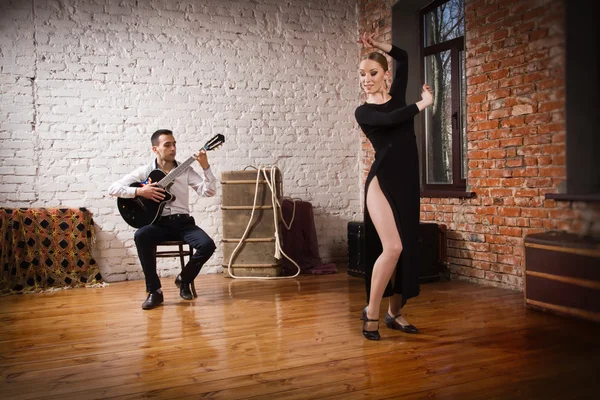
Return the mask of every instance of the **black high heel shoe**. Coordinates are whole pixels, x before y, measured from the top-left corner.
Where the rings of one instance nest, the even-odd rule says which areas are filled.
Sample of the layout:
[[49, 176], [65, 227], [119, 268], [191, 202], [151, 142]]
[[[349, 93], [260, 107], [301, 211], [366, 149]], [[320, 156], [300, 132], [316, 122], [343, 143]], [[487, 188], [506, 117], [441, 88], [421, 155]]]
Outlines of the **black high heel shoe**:
[[387, 327], [394, 330], [398, 330], [411, 334], [415, 334], [419, 333], [419, 331], [415, 326], [411, 324], [407, 325], [403, 325], [397, 322], [396, 318], [402, 315], [400, 314], [399, 314], [395, 316], [390, 316], [389, 313], [386, 313], [385, 322]]
[[368, 322], [377, 322], [380, 320], [376, 319], [368, 319], [367, 314], [367, 310], [368, 306], [367, 306], [363, 309], [362, 313], [361, 320], [364, 320], [362, 333], [366, 339], [370, 340], [374, 340], [376, 341], [380, 340], [380, 335], [378, 329], [374, 331], [369, 331], [365, 329]]

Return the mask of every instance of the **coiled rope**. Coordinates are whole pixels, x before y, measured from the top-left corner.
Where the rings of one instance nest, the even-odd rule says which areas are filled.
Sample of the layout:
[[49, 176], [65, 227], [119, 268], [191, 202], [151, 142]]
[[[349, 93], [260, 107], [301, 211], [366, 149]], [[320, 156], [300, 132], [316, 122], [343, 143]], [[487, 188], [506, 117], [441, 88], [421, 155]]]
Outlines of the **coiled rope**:
[[[261, 166], [258, 168], [254, 167], [257, 171], [254, 200], [250, 217], [245, 231], [230, 257], [228, 265], [228, 274], [233, 278], [272, 280], [275, 279], [288, 279], [297, 277], [301, 271], [299, 265], [284, 252], [281, 246], [279, 231], [279, 220], [280, 216], [285, 227], [289, 230], [292, 226], [295, 215], [295, 200], [294, 203], [292, 217], [289, 224], [285, 221], [277, 195], [276, 174], [277, 170], [277, 166]], [[247, 276], [237, 276], [233, 274], [231, 267], [234, 259], [247, 236], [253, 221], [258, 195], [258, 191], [261, 174], [262, 174], [271, 192], [271, 198], [273, 206], [273, 213], [275, 232], [275, 248], [274, 257], [279, 260], [282, 258], [282, 255], [294, 264], [297, 268], [297, 272], [293, 276], [271, 277]]]

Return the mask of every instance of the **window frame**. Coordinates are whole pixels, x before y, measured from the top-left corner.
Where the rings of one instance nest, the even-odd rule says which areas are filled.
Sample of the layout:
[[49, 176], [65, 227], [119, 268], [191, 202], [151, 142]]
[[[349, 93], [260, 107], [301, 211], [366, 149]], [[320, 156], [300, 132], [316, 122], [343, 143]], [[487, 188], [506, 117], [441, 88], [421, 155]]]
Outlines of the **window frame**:
[[466, 192], [467, 182], [462, 176], [461, 170], [463, 161], [462, 147], [463, 141], [461, 130], [466, 128], [466, 120], [463, 115], [461, 100], [466, 103], [466, 99], [462, 98], [463, 89], [466, 82], [462, 81], [460, 52], [465, 58], [465, 40], [464, 35], [444, 42], [426, 46], [424, 21], [426, 15], [450, 0], [436, 0], [419, 11], [419, 24], [420, 30], [419, 34], [420, 70], [421, 81], [425, 83], [425, 58], [434, 54], [446, 51], [450, 51], [451, 62], [450, 67], [451, 75], [450, 80], [451, 84], [452, 132], [452, 183], [438, 184], [427, 183], [428, 175], [428, 161], [425, 117], [425, 113], [421, 113], [421, 146], [423, 153], [421, 159], [422, 166], [421, 183], [421, 194], [425, 197], [455, 197], [466, 198], [475, 196], [472, 192]]
[[574, 201], [592, 203], [600, 203], [600, 158], [596, 156], [600, 148], [600, 142], [597, 138], [600, 127], [597, 111], [600, 106], [600, 97], [596, 94], [580, 95], [590, 88], [598, 88], [598, 68], [600, 64], [599, 58], [598, 41], [600, 30], [594, 16], [584, 7], [581, 1], [564, 1], [565, 67], [565, 159], [566, 175], [563, 188], [558, 188], [559, 193], [546, 193], [544, 198], [559, 201]]

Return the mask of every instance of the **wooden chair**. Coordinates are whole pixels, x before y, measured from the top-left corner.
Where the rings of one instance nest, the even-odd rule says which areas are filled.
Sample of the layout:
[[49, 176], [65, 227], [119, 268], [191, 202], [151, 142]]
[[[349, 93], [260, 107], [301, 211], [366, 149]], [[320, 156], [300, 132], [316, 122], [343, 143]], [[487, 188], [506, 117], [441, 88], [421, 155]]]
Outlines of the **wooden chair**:
[[[189, 256], [190, 261], [193, 253], [192, 246], [188, 244], [183, 241], [166, 241], [158, 244], [155, 249], [155, 258], [162, 258], [179, 257], [182, 271], [186, 263], [185, 256]], [[158, 250], [158, 246], [177, 246], [177, 249], [162, 250]], [[197, 295], [195, 288], [193, 280], [190, 284], [190, 288], [193, 296], [196, 299]], [[183, 247], [187, 245], [189, 247], [186, 249]]]

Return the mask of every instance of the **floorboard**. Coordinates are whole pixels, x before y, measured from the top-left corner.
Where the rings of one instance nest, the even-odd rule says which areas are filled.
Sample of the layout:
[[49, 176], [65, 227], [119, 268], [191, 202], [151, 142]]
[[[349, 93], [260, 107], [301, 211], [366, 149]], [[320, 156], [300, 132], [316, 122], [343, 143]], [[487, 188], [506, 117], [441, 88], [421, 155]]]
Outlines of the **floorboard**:
[[365, 302], [363, 281], [342, 271], [336, 274], [273, 281], [235, 280], [219, 275], [200, 275], [195, 282], [199, 297], [193, 301], [180, 300], [171, 278], [164, 278], [165, 305], [147, 312], [140, 308], [145, 296], [143, 281], [117, 282], [103, 288], [92, 288], [0, 297], [0, 399], [134, 399], [143, 398], [176, 399], [422, 399], [441, 398], [464, 399], [592, 399], [600, 396], [595, 379], [600, 369], [600, 325], [525, 309], [522, 293], [459, 281], [422, 283], [420, 296], [408, 302], [404, 314], [409, 321], [419, 327], [422, 333], [412, 336], [385, 328], [382, 309], [379, 343], [365, 340], [361, 333], [360, 314]]

